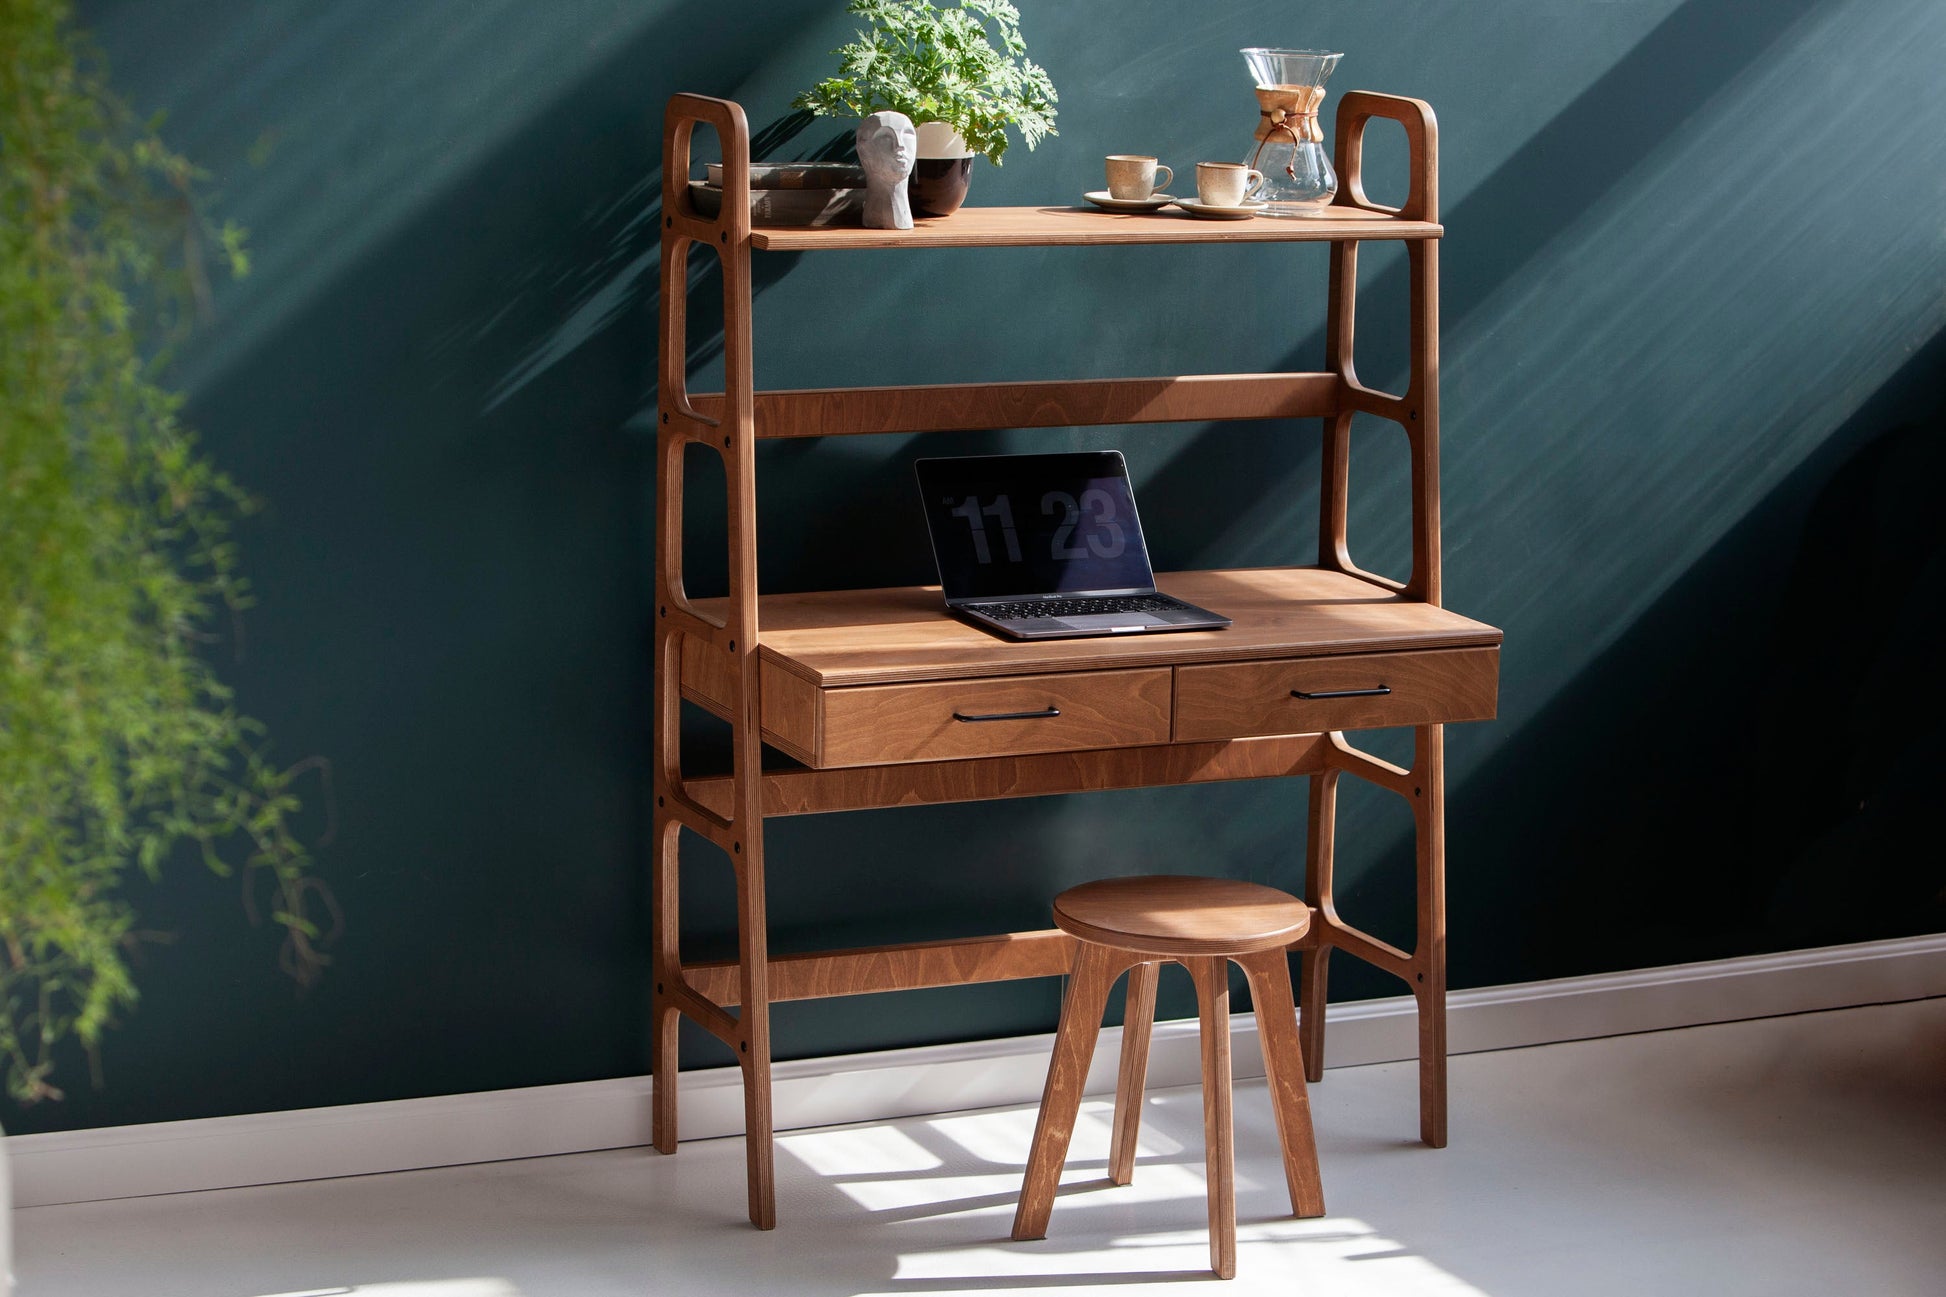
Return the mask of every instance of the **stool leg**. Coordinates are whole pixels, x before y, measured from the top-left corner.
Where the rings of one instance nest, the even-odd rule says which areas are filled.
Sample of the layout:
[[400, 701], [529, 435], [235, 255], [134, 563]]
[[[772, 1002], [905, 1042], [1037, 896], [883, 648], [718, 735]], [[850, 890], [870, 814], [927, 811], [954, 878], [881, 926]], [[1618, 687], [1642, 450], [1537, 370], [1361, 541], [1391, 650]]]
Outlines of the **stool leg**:
[[1012, 1232], [1015, 1241], [1044, 1238], [1060, 1174], [1067, 1153], [1107, 999], [1114, 980], [1132, 959], [1124, 954], [1090, 942], [1081, 942], [1069, 981]]
[[1125, 1185], [1131, 1182], [1136, 1151], [1154, 1015], [1160, 963], [1154, 961], [1133, 965], [1128, 976], [1120, 1067], [1116, 1097], [1109, 1177], [1112, 1184]]
[[1232, 1122], [1232, 1072], [1229, 1030], [1229, 990], [1226, 959], [1219, 957], [1195, 957], [1182, 960], [1195, 982], [1199, 1001], [1206, 1152], [1208, 1217], [1211, 1266], [1219, 1278], [1233, 1278], [1236, 1270], [1233, 1127]]
[[1325, 1215], [1320, 1174], [1285, 950], [1278, 949], [1238, 957], [1251, 988], [1293, 1212], [1299, 1218]]

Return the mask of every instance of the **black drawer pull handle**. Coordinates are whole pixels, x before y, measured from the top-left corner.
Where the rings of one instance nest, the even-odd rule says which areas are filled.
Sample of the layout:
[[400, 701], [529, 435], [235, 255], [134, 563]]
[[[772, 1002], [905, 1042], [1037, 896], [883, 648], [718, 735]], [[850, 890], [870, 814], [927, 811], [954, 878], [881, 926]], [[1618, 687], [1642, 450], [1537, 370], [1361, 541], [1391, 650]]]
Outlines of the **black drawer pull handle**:
[[1292, 697], [1304, 700], [1323, 700], [1345, 698], [1389, 695], [1392, 691], [1389, 686], [1381, 685], [1374, 688], [1313, 692], [1306, 692], [1295, 689], [1290, 691]]
[[1030, 719], [1053, 718], [1062, 715], [1057, 707], [1051, 705], [1042, 710], [978, 715], [967, 715], [955, 710], [952, 718], [961, 722], [979, 722]]

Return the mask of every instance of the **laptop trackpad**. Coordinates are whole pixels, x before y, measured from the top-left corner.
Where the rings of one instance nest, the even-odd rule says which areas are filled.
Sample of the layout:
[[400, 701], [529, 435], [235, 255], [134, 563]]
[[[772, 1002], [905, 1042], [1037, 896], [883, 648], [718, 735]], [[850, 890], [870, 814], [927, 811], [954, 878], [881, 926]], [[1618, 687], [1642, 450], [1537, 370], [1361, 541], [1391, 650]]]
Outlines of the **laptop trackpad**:
[[1122, 627], [1147, 627], [1172, 625], [1167, 619], [1144, 613], [1122, 613], [1118, 614], [1093, 614], [1068, 616], [1058, 619], [1061, 624], [1072, 629], [1104, 631]]

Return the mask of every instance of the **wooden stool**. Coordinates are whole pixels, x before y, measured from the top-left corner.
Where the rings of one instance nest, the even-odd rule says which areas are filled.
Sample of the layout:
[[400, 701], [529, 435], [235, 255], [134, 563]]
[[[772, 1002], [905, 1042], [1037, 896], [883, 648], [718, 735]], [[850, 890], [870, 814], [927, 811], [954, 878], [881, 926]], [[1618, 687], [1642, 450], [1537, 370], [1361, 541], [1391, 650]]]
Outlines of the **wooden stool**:
[[1240, 964], [1251, 988], [1294, 1215], [1318, 1217], [1325, 1212], [1285, 948], [1307, 932], [1312, 911], [1301, 901], [1276, 889], [1234, 880], [1160, 875], [1093, 882], [1063, 892], [1054, 902], [1054, 922], [1080, 942], [1064, 1004], [1013, 1230], [1014, 1240], [1044, 1238], [1110, 988], [1125, 969], [1130, 973], [1110, 1164], [1111, 1183], [1128, 1184], [1132, 1175], [1160, 963], [1174, 960], [1187, 968], [1197, 988], [1200, 1014], [1211, 1267], [1220, 1278], [1234, 1278], [1236, 1261], [1228, 961]]

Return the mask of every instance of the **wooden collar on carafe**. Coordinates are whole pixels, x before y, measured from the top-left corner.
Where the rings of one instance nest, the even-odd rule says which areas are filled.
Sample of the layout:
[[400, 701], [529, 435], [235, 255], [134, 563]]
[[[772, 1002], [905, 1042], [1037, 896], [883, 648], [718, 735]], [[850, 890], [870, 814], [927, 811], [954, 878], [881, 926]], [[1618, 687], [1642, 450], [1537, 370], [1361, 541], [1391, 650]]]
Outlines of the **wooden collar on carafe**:
[[1255, 133], [1256, 140], [1267, 142], [1274, 134], [1286, 137], [1293, 143], [1322, 143], [1323, 137], [1317, 114], [1326, 93], [1322, 86], [1280, 86], [1257, 86], [1255, 92], [1260, 104], [1260, 121]]

